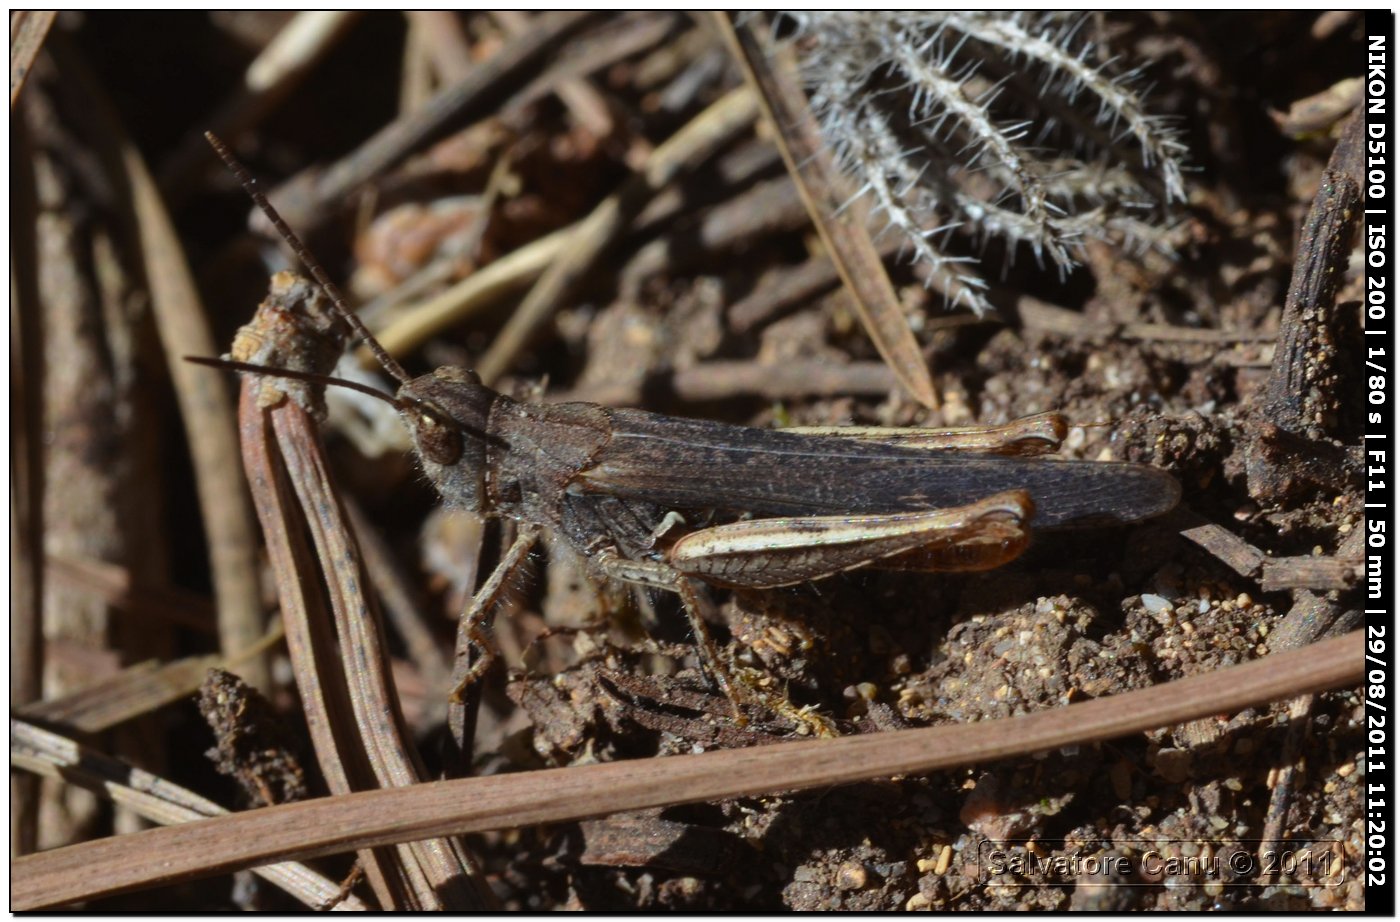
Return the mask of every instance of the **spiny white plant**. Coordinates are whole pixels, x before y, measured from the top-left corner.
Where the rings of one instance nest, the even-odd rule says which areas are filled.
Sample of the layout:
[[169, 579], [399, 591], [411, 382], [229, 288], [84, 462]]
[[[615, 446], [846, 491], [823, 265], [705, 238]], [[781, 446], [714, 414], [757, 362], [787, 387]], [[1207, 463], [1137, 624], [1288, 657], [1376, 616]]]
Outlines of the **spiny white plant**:
[[1165, 246], [1163, 229], [1154, 222], [1166, 205], [1185, 198], [1181, 162], [1187, 150], [1167, 118], [1147, 113], [1136, 70], [1119, 71], [1086, 15], [1049, 12], [922, 11], [918, 12], [790, 12], [811, 103], [836, 162], [874, 202], [876, 211], [930, 269], [929, 280], [952, 304], [965, 303], [981, 315], [991, 310], [972, 258], [949, 256], [940, 245], [953, 232], [972, 233], [977, 240], [1000, 237], [1067, 271], [1086, 235], [1134, 246]]

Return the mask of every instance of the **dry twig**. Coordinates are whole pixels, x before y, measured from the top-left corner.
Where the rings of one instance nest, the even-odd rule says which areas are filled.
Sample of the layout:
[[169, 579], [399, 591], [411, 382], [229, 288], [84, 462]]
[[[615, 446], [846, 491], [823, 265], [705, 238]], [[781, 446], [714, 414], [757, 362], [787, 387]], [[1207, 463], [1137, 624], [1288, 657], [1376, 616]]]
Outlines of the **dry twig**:
[[475, 831], [558, 822], [650, 807], [827, 787], [893, 775], [933, 771], [1110, 739], [1283, 698], [1354, 684], [1365, 674], [1360, 631], [1295, 650], [1153, 687], [1019, 717], [974, 723], [619, 763], [599, 764], [389, 789], [253, 811], [193, 825], [92, 842], [21, 858], [12, 864], [12, 909], [26, 911], [286, 858], [334, 854], [352, 848]]
[[[417, 152], [444, 135], [454, 125], [480, 117], [522, 83], [546, 55], [586, 23], [592, 14], [585, 12], [555, 12], [542, 17], [530, 33], [508, 44], [458, 82], [440, 92], [421, 108], [392, 123], [330, 168], [305, 171], [284, 183], [270, 195], [289, 224], [308, 234], [359, 188], [411, 153]], [[255, 211], [254, 222], [261, 227], [264, 219]]]
[[788, 167], [831, 258], [836, 265], [869, 336], [904, 388], [923, 404], [936, 409], [938, 401], [931, 376], [877, 250], [867, 231], [867, 208], [861, 199], [853, 199], [831, 164], [802, 91], [796, 81], [790, 50], [779, 50], [761, 36], [762, 27], [737, 30], [726, 14], [718, 13], [715, 18], [760, 100]]
[[[34, 159], [23, 109], [11, 121], [13, 147], [11, 218], [11, 402], [12, 411], [9, 485], [12, 508], [10, 529], [11, 601], [11, 643], [9, 688], [14, 707], [38, 700], [42, 695], [44, 660], [43, 608], [44, 590], [44, 415], [43, 411], [44, 349], [38, 254], [38, 208]], [[16, 855], [32, 851], [37, 845], [38, 784], [29, 779], [11, 777], [11, 796], [16, 808], [11, 819], [11, 846]]]
[[43, 46], [44, 41], [57, 15], [57, 10], [18, 10], [11, 13], [10, 29], [11, 33], [10, 70], [11, 106], [13, 110], [19, 95], [32, 69], [34, 62]]
[[[12, 718], [10, 722], [10, 752], [13, 766], [93, 791], [153, 822], [163, 825], [174, 825], [229, 814], [224, 808], [182, 787], [22, 720]], [[315, 907], [334, 897], [339, 891], [338, 885], [299, 863], [285, 862], [253, 867], [252, 871], [311, 907]], [[362, 911], [370, 908], [350, 894], [336, 907], [342, 910]]]

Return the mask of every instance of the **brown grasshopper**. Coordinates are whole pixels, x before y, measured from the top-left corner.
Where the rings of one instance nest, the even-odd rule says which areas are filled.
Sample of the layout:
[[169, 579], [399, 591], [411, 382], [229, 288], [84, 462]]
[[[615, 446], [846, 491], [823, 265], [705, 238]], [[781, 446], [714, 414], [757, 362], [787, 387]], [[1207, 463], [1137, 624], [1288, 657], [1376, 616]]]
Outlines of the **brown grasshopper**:
[[[519, 401], [486, 387], [473, 372], [452, 366], [412, 378], [386, 353], [349, 309], [339, 291], [224, 146], [211, 136], [212, 143], [348, 322], [400, 385], [394, 397], [351, 384], [392, 404], [408, 428], [425, 474], [448, 505], [519, 522], [518, 536], [464, 612], [464, 633], [481, 653], [452, 692], [455, 699], [485, 671], [495, 650], [488, 619], [509, 574], [525, 559], [543, 528], [549, 528], [603, 576], [679, 593], [707, 668], [733, 701], [736, 691], [714, 649], [701, 613], [701, 584], [750, 589], [786, 587], [865, 567], [944, 571], [985, 570], [1020, 556], [1036, 529], [1130, 523], [1163, 513], [1177, 504], [1181, 488], [1167, 473], [1139, 464], [1071, 461], [1029, 457], [1056, 450], [1067, 429], [1059, 414], [1043, 414], [999, 426], [963, 430], [862, 428], [763, 430], [582, 403], [543, 404]], [[208, 363], [270, 375], [314, 377], [221, 360]]]

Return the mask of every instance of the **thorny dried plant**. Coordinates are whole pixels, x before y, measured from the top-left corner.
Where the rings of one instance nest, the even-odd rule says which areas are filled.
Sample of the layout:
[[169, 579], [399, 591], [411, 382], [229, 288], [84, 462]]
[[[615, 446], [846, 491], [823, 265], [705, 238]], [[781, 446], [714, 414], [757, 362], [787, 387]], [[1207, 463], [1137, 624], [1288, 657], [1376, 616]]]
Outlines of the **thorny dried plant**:
[[1186, 199], [1182, 171], [1187, 150], [1168, 116], [1148, 114], [1139, 67], [1123, 69], [1093, 16], [1055, 12], [936, 11], [932, 12], [789, 12], [812, 105], [839, 168], [853, 178], [852, 188], [871, 195], [875, 212], [928, 270], [928, 282], [943, 292], [950, 306], [964, 303], [980, 315], [992, 310], [974, 257], [949, 254], [944, 242], [955, 230], [979, 243], [999, 237], [1009, 242], [1008, 258], [1023, 244], [1064, 272], [1076, 264], [1076, 251], [1088, 237], [1124, 246], [1167, 248], [1164, 221], [1167, 205]]

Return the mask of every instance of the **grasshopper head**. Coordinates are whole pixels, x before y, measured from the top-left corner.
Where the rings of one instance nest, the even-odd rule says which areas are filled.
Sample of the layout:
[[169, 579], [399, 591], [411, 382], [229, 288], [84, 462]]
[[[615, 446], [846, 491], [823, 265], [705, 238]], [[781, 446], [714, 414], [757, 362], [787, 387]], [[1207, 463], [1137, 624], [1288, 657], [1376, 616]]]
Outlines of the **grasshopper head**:
[[484, 511], [485, 500], [484, 479], [486, 466], [487, 420], [492, 405], [499, 395], [482, 384], [476, 373], [456, 367], [443, 367], [432, 373], [411, 380], [401, 386], [397, 395], [399, 413], [409, 429], [425, 472], [447, 504], [473, 511]]

